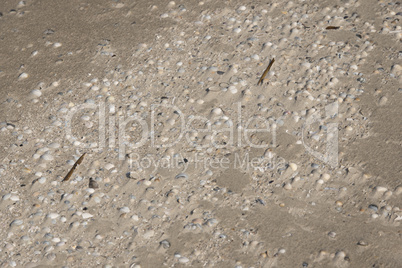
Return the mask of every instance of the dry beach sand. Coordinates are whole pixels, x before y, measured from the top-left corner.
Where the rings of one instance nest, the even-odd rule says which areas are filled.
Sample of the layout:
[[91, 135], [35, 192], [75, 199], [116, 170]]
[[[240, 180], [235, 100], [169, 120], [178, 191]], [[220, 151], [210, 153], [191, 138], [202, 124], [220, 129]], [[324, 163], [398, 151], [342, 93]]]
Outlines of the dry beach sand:
[[[0, 13], [0, 267], [355, 267], [399, 267], [402, 262], [401, 104], [402, 100], [401, 2], [395, 1], [357, 0], [309, 1], [125, 1], [111, 0], [89, 1], [1, 1]], [[272, 59], [276, 59], [261, 85], [256, 85]], [[72, 176], [66, 176], [73, 167]]]

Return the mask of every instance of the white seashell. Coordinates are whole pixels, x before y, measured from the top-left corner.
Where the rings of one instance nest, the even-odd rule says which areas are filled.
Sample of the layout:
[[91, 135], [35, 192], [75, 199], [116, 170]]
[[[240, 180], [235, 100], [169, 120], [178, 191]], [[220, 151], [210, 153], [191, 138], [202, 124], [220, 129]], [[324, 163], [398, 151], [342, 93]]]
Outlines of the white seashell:
[[378, 186], [376, 187], [375, 188], [375, 192], [382, 193], [382, 192], [386, 192], [388, 189], [386, 187]]
[[232, 31], [235, 33], [240, 33], [241, 31], [241, 29], [240, 28], [236, 28]]
[[36, 98], [40, 97], [42, 94], [42, 92], [40, 90], [36, 89], [35, 89], [31, 91], [30, 94], [31, 97]]
[[114, 165], [110, 163], [109, 163], [105, 165], [105, 169], [108, 170], [112, 169], [113, 167], [114, 169]]
[[190, 177], [185, 173], [181, 173], [177, 175], [176, 175], [175, 179], [179, 179], [182, 178], [187, 179]]
[[10, 223], [10, 226], [19, 226], [23, 224], [23, 220], [19, 219], [15, 220]]
[[348, 130], [349, 132], [353, 131], [353, 127], [349, 126], [348, 126], [345, 128], [347, 132]]
[[244, 96], [245, 95], [252, 95], [252, 91], [249, 89], [247, 89], [242, 92]]
[[218, 222], [218, 220], [213, 218], [208, 220], [207, 219], [206, 225], [211, 226], [213, 226], [217, 224]]
[[236, 94], [238, 91], [236, 87], [235, 86], [231, 86], [230, 85], [229, 90], [232, 94]]
[[73, 144], [74, 146], [78, 146], [82, 143], [79, 141], [74, 141]]
[[213, 114], [218, 115], [222, 114], [222, 109], [220, 108], [214, 108], [212, 111]]
[[383, 106], [386, 105], [387, 101], [388, 101], [387, 97], [383, 96], [384, 97], [381, 97], [378, 103], [379, 106]]
[[284, 189], [289, 190], [293, 189], [292, 188], [292, 185], [290, 183], [286, 183], [284, 186]]
[[392, 66], [391, 71], [392, 72], [398, 74], [402, 72], [402, 66], [397, 64], [396, 64]]
[[395, 190], [395, 194], [398, 195], [402, 194], [402, 186], [398, 186]]
[[83, 213], [82, 214], [82, 218], [84, 219], [88, 219], [92, 217], [93, 217], [93, 215], [87, 212]]
[[51, 219], [55, 219], [59, 217], [60, 215], [57, 213], [49, 213], [49, 215], [48, 213], [46, 217]]
[[290, 163], [289, 166], [292, 170], [292, 171], [296, 171], [298, 167], [297, 168], [297, 164], [293, 163]]
[[86, 193], [87, 191], [90, 195], [91, 194], [95, 192], [95, 189], [91, 188], [88, 188], [87, 190], [86, 188]]
[[185, 257], [180, 257], [178, 261], [181, 263], [188, 263], [189, 261], [189, 259]]
[[47, 161], [51, 161], [55, 158], [51, 155], [52, 154], [47, 153], [43, 154], [40, 158]]
[[18, 78], [20, 80], [22, 80], [27, 78], [30, 76], [28, 74], [24, 72], [25, 73], [21, 73]]
[[148, 239], [154, 236], [155, 232], [152, 230], [148, 230], [150, 231], [145, 232], [143, 236], [145, 239]]
[[84, 121], [89, 121], [90, 119], [91, 118], [87, 115], [84, 115], [80, 118]]
[[74, 222], [70, 224], [70, 227], [75, 228], [79, 226], [80, 224], [80, 222]]
[[129, 213], [130, 211], [131, 210], [127, 207], [123, 207], [119, 209], [120, 212], [125, 213]]
[[61, 121], [57, 120], [56, 119], [53, 123], [52, 121], [52, 126], [61, 126], [62, 125]]
[[48, 147], [55, 149], [60, 147], [60, 144], [58, 143], [52, 143], [48, 145], [50, 146]]
[[98, 234], [94, 237], [99, 240], [103, 239], [103, 236], [102, 236]]
[[322, 174], [321, 177], [324, 181], [328, 181], [330, 179], [330, 175], [326, 173], [324, 174]]
[[11, 195], [9, 199], [12, 201], [19, 201], [20, 199], [18, 195]]

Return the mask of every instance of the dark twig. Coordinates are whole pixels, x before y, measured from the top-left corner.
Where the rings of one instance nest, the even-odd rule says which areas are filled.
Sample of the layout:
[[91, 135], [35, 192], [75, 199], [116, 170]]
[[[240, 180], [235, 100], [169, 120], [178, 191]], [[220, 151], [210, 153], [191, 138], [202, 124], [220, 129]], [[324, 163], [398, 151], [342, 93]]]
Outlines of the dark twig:
[[75, 163], [71, 169], [65, 177], [62, 182], [67, 181], [69, 180], [75, 170], [77, 166], [81, 164], [83, 160], [86, 153], [84, 153]]
[[262, 75], [257, 84], [257, 85], [262, 84], [265, 77], [269, 71], [275, 60], [274, 57], [270, 62], [268, 66]]

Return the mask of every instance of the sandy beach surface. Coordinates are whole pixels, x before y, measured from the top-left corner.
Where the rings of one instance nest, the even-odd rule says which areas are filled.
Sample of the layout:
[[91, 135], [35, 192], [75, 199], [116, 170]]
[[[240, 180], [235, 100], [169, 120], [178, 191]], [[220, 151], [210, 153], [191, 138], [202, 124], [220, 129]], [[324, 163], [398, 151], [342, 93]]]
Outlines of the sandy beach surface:
[[400, 267], [402, 263], [402, 123], [402, 2], [368, 0], [294, 1], [121, 1], [117, 0], [77, 1], [4, 0], [0, 7], [0, 267], [351, 267]]

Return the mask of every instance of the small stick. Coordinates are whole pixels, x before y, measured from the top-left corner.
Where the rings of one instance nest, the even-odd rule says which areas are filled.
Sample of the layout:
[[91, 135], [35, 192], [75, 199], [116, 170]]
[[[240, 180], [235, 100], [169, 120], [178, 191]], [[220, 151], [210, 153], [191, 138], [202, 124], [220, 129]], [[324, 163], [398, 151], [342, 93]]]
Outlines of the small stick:
[[78, 165], [82, 163], [83, 160], [86, 153], [84, 153], [74, 164], [73, 166], [65, 177], [62, 181], [62, 182], [67, 181], [69, 180], [75, 170]]
[[257, 85], [262, 84], [265, 77], [269, 71], [275, 60], [274, 58], [273, 58], [264, 72], [258, 82]]
[[336, 29], [334, 30], [341, 28], [338, 26], [330, 26], [326, 27], [326, 29], [332, 30]]

